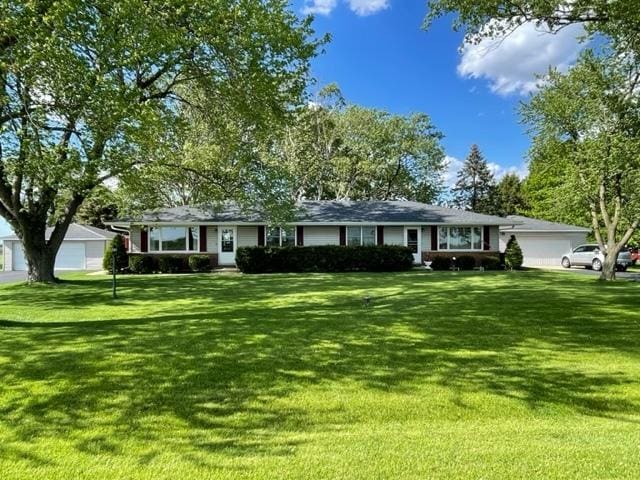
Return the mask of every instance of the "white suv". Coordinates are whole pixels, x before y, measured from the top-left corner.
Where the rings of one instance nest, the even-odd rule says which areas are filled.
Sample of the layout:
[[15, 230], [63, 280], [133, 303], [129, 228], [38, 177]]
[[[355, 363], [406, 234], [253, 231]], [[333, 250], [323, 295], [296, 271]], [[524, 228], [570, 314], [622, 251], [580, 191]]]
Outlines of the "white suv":
[[[588, 244], [579, 246], [563, 256], [561, 264], [565, 268], [569, 268], [573, 266], [583, 266], [597, 271], [601, 271], [605, 256], [597, 244]], [[632, 262], [631, 254], [628, 251], [624, 250], [618, 254], [617, 261], [617, 269], [624, 272]]]

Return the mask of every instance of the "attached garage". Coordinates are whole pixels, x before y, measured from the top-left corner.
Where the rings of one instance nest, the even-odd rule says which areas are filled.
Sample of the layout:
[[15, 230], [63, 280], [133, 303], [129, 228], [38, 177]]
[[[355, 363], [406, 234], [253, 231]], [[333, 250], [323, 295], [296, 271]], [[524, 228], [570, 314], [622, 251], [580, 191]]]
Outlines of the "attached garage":
[[[56, 257], [55, 270], [102, 270], [102, 260], [109, 241], [117, 235], [115, 233], [93, 227], [76, 224], [71, 224]], [[4, 271], [27, 271], [27, 264], [22, 245], [16, 236], [2, 237], [4, 243], [3, 254]], [[51, 230], [47, 230], [47, 237], [51, 234]]]
[[516, 215], [506, 217], [514, 221], [514, 225], [500, 227], [500, 251], [504, 252], [510, 237], [514, 234], [523, 252], [523, 265], [527, 267], [559, 267], [563, 255], [577, 246], [587, 242], [587, 235], [591, 230], [583, 227], [545, 221]]

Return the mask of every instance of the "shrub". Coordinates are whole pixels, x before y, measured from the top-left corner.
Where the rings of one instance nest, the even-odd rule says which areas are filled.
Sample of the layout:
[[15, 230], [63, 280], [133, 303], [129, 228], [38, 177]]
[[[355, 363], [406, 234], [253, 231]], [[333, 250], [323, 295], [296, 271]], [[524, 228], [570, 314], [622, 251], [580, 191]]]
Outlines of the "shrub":
[[519, 269], [522, 267], [523, 260], [523, 256], [522, 251], [516, 239], [515, 235], [511, 235], [511, 237], [507, 244], [505, 252], [505, 264], [510, 270]]
[[185, 260], [184, 257], [176, 256], [158, 256], [158, 271], [162, 273], [177, 273], [186, 270]]
[[486, 270], [502, 270], [502, 263], [499, 257], [493, 256], [485, 256], [481, 258], [480, 265]]
[[205, 255], [191, 255], [188, 259], [188, 264], [191, 271], [196, 272], [205, 272], [211, 270], [211, 262], [209, 257]]
[[154, 260], [151, 256], [134, 255], [130, 255], [129, 258], [129, 268], [130, 272], [138, 274], [148, 274], [153, 273], [155, 269]]
[[468, 255], [461, 255], [456, 257], [456, 266], [461, 270], [473, 270], [476, 266], [476, 260], [474, 256]]
[[111, 273], [112, 273], [112, 258], [113, 254], [112, 252], [114, 245], [116, 249], [115, 254], [115, 267], [117, 272], [123, 272], [129, 266], [128, 255], [125, 245], [124, 239], [122, 235], [116, 235], [107, 245], [103, 259], [103, 269]]
[[450, 257], [446, 256], [435, 256], [431, 258], [432, 263], [431, 268], [436, 271], [442, 271], [449, 270], [452, 262]]
[[400, 246], [383, 245], [379, 246], [328, 246], [292, 247], [243, 247], [238, 249], [236, 255], [236, 264], [239, 270], [245, 273], [324, 272], [369, 271], [398, 271], [410, 269], [413, 264], [413, 256], [410, 249]]

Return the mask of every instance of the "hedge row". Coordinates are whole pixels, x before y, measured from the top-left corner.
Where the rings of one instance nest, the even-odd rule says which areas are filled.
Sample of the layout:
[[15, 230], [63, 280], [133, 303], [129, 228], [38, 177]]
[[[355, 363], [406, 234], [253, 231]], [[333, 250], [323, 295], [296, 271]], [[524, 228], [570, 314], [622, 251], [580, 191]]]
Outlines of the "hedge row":
[[166, 255], [157, 256], [131, 255], [129, 258], [129, 272], [136, 274], [148, 274], [157, 272], [162, 273], [199, 272], [203, 272], [211, 270], [211, 265], [209, 257], [205, 255], [178, 256]]
[[237, 250], [236, 259], [236, 265], [239, 270], [245, 273], [277, 273], [300, 272], [330, 272], [373, 271], [380, 272], [409, 270], [413, 264], [413, 256], [410, 249], [406, 247], [385, 245], [379, 246], [328, 246], [288, 247], [242, 247]]
[[454, 265], [461, 270], [472, 270], [477, 267], [484, 267], [485, 270], [499, 270], [503, 269], [502, 262], [498, 256], [483, 256], [477, 261], [476, 257], [469, 255], [460, 255], [455, 257], [455, 261], [449, 256], [435, 256], [431, 258], [432, 263], [431, 268], [438, 271], [450, 270]]

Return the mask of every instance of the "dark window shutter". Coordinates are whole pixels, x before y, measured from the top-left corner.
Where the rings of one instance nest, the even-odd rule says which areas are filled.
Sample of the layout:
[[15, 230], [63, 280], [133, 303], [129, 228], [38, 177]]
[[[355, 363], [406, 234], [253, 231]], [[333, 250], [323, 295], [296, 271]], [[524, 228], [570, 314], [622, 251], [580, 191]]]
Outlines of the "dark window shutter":
[[438, 227], [436, 226], [431, 226], [431, 250], [433, 251], [437, 251], [438, 249]]
[[260, 246], [264, 246], [265, 244], [265, 226], [263, 225], [259, 225], [257, 231], [258, 229], [257, 238], [257, 245]]
[[489, 226], [484, 226], [484, 230], [483, 234], [484, 240], [483, 248], [486, 252], [487, 251], [491, 249], [490, 228]]
[[200, 252], [207, 252], [207, 228], [204, 224], [199, 227], [199, 233], [200, 249], [199, 247]]
[[345, 246], [346, 244], [346, 226], [340, 226], [339, 229], [339, 243], [341, 246]]
[[141, 240], [140, 251], [145, 254], [148, 250], [148, 232], [146, 227], [141, 228]]
[[304, 227], [302, 226], [297, 226], [296, 237], [297, 246], [304, 246]]
[[384, 245], [384, 226], [377, 226], [377, 245]]

